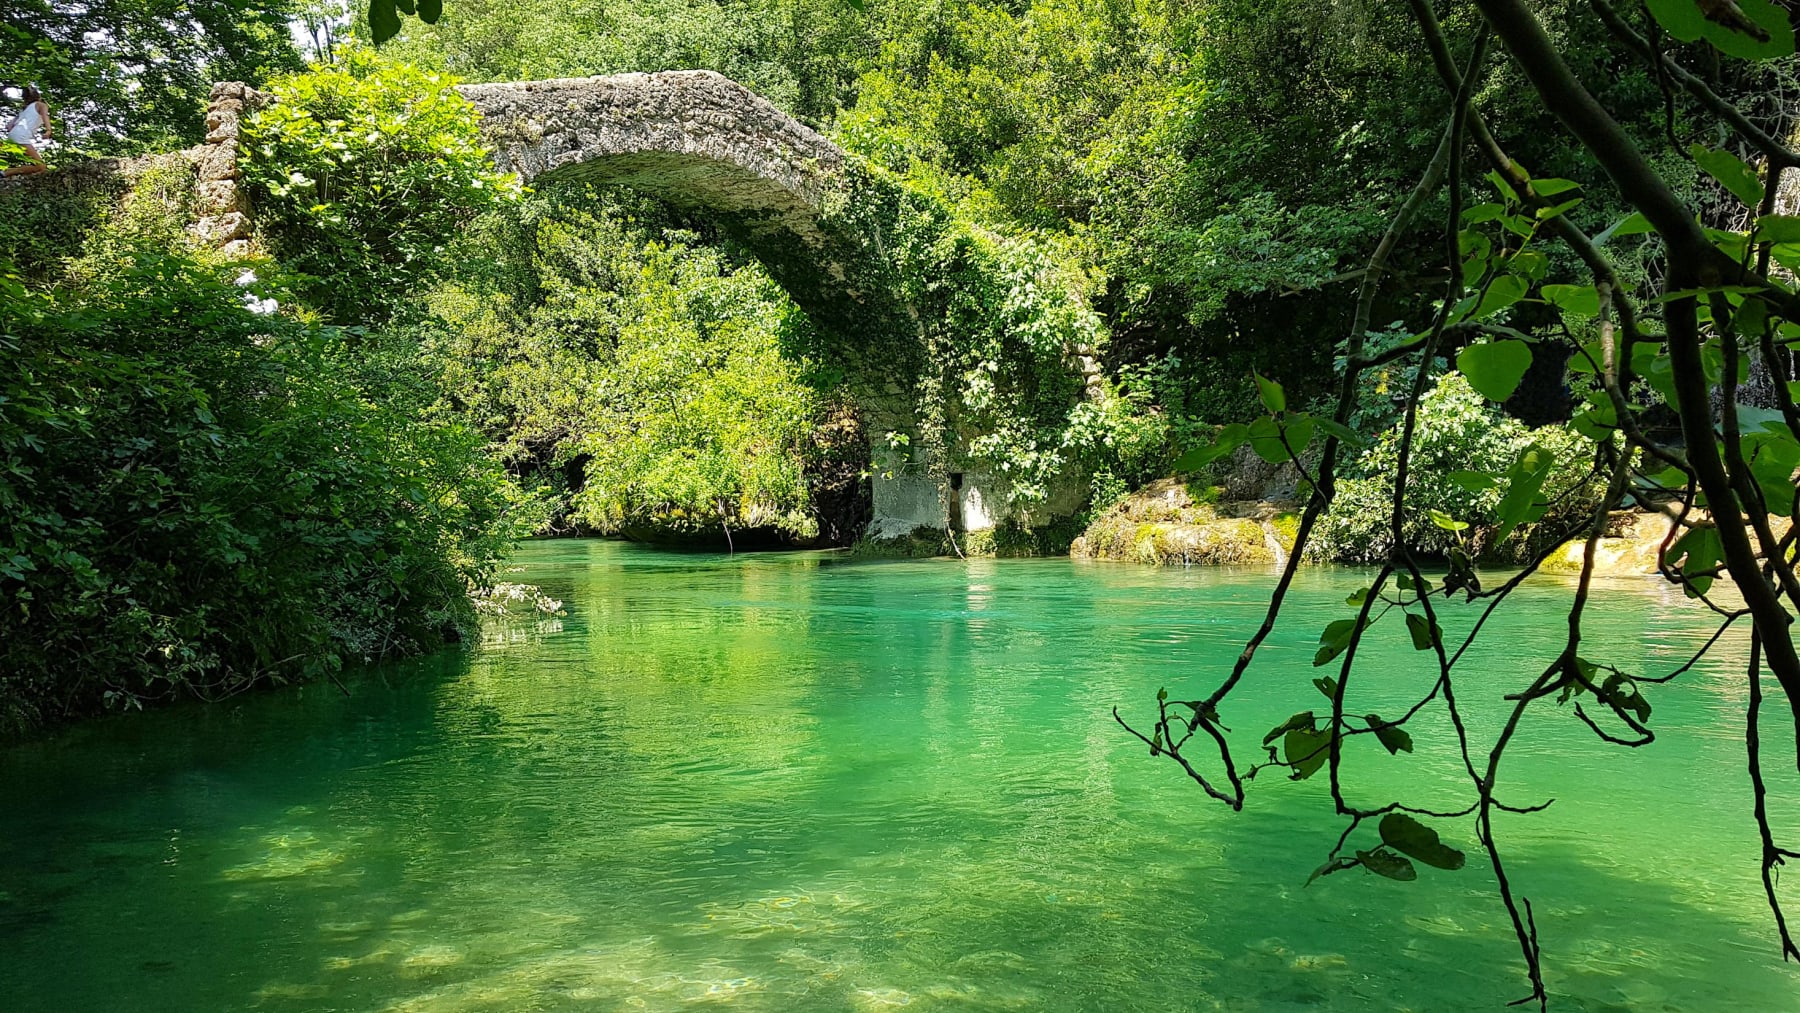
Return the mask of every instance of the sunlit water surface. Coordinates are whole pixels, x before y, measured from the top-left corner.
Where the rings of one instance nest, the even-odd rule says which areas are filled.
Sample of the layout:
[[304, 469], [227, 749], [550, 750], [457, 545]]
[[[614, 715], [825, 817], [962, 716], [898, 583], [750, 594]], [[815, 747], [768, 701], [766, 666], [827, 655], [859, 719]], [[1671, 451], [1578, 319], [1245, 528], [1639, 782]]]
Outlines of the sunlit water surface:
[[[496, 625], [480, 648], [352, 676], [349, 697], [324, 684], [95, 723], [0, 754], [0, 1007], [7, 1010], [266, 1011], [771, 1010], [1491, 1010], [1526, 993], [1516, 947], [1485, 861], [1402, 885], [1355, 871], [1302, 886], [1337, 834], [1322, 778], [1295, 784], [1267, 771], [1238, 815], [1215, 803], [1111, 722], [1113, 705], [1142, 718], [1162, 684], [1181, 694], [1219, 678], [1260, 616], [1271, 574], [1046, 561], [855, 563], [828, 555], [679, 556], [613, 543], [566, 541], [524, 545], [519, 576], [567, 602], [567, 617]], [[1547, 813], [1499, 822], [1513, 881], [1533, 902], [1557, 1008], [1591, 1010], [1788, 1010], [1800, 1008], [1800, 974], [1779, 964], [1759, 889], [1741, 738], [1744, 678], [1721, 661], [1653, 693], [1660, 742], [1637, 752], [1602, 745], [1553, 703], [1529, 717], [1501, 781], [1512, 802], [1557, 801]], [[1362, 575], [1324, 570], [1304, 575], [1285, 624], [1223, 714], [1249, 757], [1262, 730], [1324, 701], [1311, 686], [1313, 642]], [[1568, 585], [1544, 579], [1498, 620], [1464, 680], [1477, 738], [1492, 735], [1501, 693], [1521, 685], [1558, 646]], [[1697, 644], [1695, 609], [1644, 581], [1609, 585], [1590, 623], [1588, 653], [1640, 671], [1673, 668]], [[1389, 757], [1365, 736], [1350, 751], [1355, 799], [1406, 789], [1410, 799], [1450, 806], [1459, 785], [1448, 725], [1421, 717], [1415, 754]], [[1373, 631], [1358, 709], [1394, 713], [1433, 677], [1394, 618]], [[1470, 843], [1468, 821], [1444, 828], [1450, 844]]]

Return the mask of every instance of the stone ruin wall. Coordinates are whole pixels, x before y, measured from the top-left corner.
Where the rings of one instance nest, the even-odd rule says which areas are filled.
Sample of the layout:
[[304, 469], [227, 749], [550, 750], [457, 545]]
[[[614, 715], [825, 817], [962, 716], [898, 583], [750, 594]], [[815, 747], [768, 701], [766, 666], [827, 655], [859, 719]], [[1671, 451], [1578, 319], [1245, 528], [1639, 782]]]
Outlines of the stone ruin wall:
[[270, 96], [238, 82], [222, 82], [212, 86], [206, 117], [207, 134], [202, 144], [183, 152], [196, 169], [195, 190], [197, 219], [192, 229], [196, 237], [233, 260], [251, 255], [254, 228], [248, 192], [241, 184], [242, 173], [239, 163], [239, 140], [243, 116], [267, 104]]
[[269, 96], [235, 81], [213, 85], [205, 118], [207, 133], [202, 143], [179, 152], [124, 159], [113, 158], [82, 162], [40, 173], [0, 179], [0, 198], [29, 199], [34, 193], [52, 195], [99, 192], [117, 195], [126, 192], [144, 171], [178, 157], [193, 170], [192, 194], [195, 217], [188, 230], [198, 243], [234, 260], [252, 256], [254, 225], [247, 189], [241, 185], [239, 142], [242, 117], [269, 101]]

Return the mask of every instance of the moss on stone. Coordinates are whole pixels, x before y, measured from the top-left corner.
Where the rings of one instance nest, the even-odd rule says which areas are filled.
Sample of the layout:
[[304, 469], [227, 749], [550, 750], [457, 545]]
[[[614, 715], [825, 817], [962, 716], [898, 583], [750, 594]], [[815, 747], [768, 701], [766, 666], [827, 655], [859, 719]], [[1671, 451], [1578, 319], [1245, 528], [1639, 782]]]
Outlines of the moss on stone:
[[952, 557], [960, 552], [962, 556], [1016, 558], [1066, 555], [1080, 528], [1080, 518], [1066, 518], [1034, 529], [1008, 521], [993, 529], [958, 533], [954, 545], [943, 530], [926, 526], [917, 527], [906, 535], [886, 538], [865, 538], [850, 548], [855, 558], [880, 559]]
[[[1664, 514], [1635, 511], [1617, 511], [1611, 515], [1607, 531], [1596, 546], [1594, 572], [1596, 576], [1608, 577], [1649, 575], [1656, 573], [1659, 550], [1673, 523], [1672, 519]], [[1540, 568], [1544, 573], [1577, 574], [1582, 570], [1586, 539], [1576, 538], [1562, 544], [1546, 558]], [[1787, 517], [1770, 516], [1771, 531], [1777, 539], [1784, 537], [1791, 523]], [[1704, 511], [1695, 511], [1689, 519], [1703, 523], [1707, 519]]]
[[860, 559], [894, 559], [927, 558], [955, 555], [955, 550], [942, 530], [921, 525], [905, 535], [883, 538], [864, 538], [855, 543], [850, 550], [852, 557]]
[[1265, 501], [1216, 502], [1217, 487], [1197, 490], [1175, 479], [1160, 479], [1104, 511], [1071, 546], [1071, 556], [1136, 562], [1160, 565], [1249, 565], [1274, 563], [1277, 545], [1284, 554], [1291, 549], [1298, 518]]

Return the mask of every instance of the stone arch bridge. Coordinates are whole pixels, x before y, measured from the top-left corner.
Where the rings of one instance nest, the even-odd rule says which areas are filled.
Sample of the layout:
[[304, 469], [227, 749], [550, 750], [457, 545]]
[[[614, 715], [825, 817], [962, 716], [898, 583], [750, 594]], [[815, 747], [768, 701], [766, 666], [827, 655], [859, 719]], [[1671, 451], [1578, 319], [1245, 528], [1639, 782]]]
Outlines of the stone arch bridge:
[[900, 302], [878, 239], [838, 221], [831, 211], [863, 197], [851, 183], [844, 154], [834, 144], [734, 81], [708, 70], [462, 86], [459, 90], [481, 113], [481, 129], [499, 169], [517, 174], [525, 183], [578, 179], [629, 187], [681, 207], [702, 211], [752, 251], [816, 324], [850, 352], [868, 343], [877, 330], [892, 334], [915, 329], [905, 306]]
[[[702, 210], [749, 249], [827, 337], [834, 358], [845, 370], [871, 431], [875, 465], [873, 534], [895, 536], [919, 527], [990, 528], [1006, 514], [997, 480], [955, 460], [947, 461], [948, 490], [935, 479], [898, 466], [884, 433], [915, 430], [911, 392], [901, 380], [920, 364], [923, 342], [893, 339], [920, 333], [919, 311], [899, 295], [905, 288], [880, 234], [880, 215], [858, 214], [859, 206], [893, 198], [859, 174], [836, 145], [741, 85], [712, 71], [669, 72], [462, 86], [459, 90], [481, 113], [481, 128], [499, 167], [526, 180], [581, 179], [633, 188], [679, 206]], [[1050, 513], [1072, 513], [1083, 504], [1082, 482], [1073, 481], [1048, 505]], [[1069, 363], [1094, 388], [1100, 375], [1091, 349], [1070, 348]]]
[[[897, 188], [879, 186], [830, 141], [734, 81], [711, 71], [673, 71], [588, 78], [466, 85], [458, 89], [481, 113], [481, 129], [499, 168], [532, 183], [571, 179], [626, 186], [707, 215], [755, 255], [815, 324], [850, 382], [874, 442], [874, 536], [899, 536], [919, 526], [982, 530], [1006, 518], [1000, 481], [949, 455], [949, 502], [918, 462], [902, 468], [883, 438], [888, 431], [916, 432], [910, 379], [923, 364], [922, 314], [901, 295], [907, 290], [877, 225], [883, 211], [870, 206], [896, 199]], [[248, 253], [254, 229], [252, 206], [237, 185], [238, 123], [268, 97], [237, 83], [221, 83], [212, 90], [206, 143], [184, 153], [197, 172], [197, 234], [229, 253]], [[1099, 372], [1090, 348], [1068, 348], [1068, 362], [1094, 392]], [[1037, 516], [1075, 512], [1084, 497], [1078, 477]]]

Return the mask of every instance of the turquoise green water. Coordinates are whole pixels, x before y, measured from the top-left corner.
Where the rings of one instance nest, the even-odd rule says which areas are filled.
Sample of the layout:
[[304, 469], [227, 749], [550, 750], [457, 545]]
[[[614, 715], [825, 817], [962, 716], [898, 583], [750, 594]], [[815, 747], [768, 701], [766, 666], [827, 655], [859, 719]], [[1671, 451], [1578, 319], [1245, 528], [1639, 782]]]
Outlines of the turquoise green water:
[[[326, 685], [95, 723], [0, 754], [0, 1009], [176, 1011], [853, 1010], [1489, 1010], [1524, 994], [1513, 941], [1483, 862], [1404, 885], [1353, 872], [1301, 887], [1336, 835], [1321, 783], [1260, 779], [1242, 815], [1217, 806], [1109, 722], [1113, 704], [1141, 714], [1157, 688], [1222, 670], [1256, 621], [1271, 575], [1041, 560], [858, 564], [820, 555], [675, 556], [608, 542], [527, 544], [519, 577], [568, 602], [566, 618], [496, 626], [480, 649], [357, 676], [348, 699]], [[1800, 1008], [1800, 973], [1778, 963], [1757, 884], [1741, 742], [1743, 678], [1720, 665], [1653, 694], [1663, 741], [1636, 754], [1600, 745], [1554, 707], [1532, 717], [1505, 778], [1515, 802], [1558, 797], [1549, 813], [1502, 822], [1515, 883], [1533, 899], [1559, 1009], [1784, 1010]], [[1589, 629], [1622, 665], [1671, 666], [1694, 645], [1690, 606], [1638, 581], [1611, 588]], [[1499, 695], [1555, 650], [1566, 585], [1542, 581], [1502, 623], [1463, 690], [1489, 730]], [[1316, 620], [1280, 632], [1225, 717], [1245, 741], [1319, 698], [1309, 682]], [[1413, 778], [1415, 801], [1445, 801], [1456, 782], [1443, 724], [1421, 721], [1414, 757], [1355, 752], [1359, 782], [1384, 790]], [[1384, 713], [1431, 678], [1399, 629], [1378, 628], [1379, 654], [1358, 693]], [[1335, 619], [1357, 575], [1328, 571], [1305, 575], [1294, 604]]]

